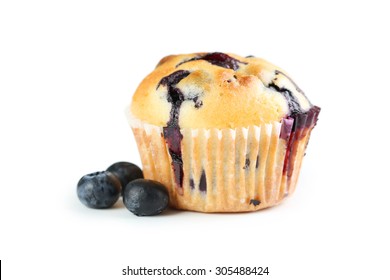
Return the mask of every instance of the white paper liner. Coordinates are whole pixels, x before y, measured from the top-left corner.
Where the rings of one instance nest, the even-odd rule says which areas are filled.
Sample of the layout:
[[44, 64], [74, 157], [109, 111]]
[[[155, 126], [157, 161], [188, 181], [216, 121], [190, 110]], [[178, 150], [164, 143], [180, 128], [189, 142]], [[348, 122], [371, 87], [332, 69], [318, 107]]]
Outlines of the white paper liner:
[[[133, 130], [140, 154], [145, 178], [151, 179], [161, 182], [169, 189], [171, 206], [182, 209], [206, 212], [237, 212], [257, 210], [275, 205], [285, 198], [287, 194], [294, 191], [308, 136], [298, 140], [293, 175], [289, 179], [283, 172], [287, 143], [288, 139], [280, 138], [281, 123], [277, 122], [260, 126], [250, 126], [245, 128], [227, 129], [193, 129], [185, 128], [180, 130], [183, 137], [181, 144], [184, 177], [183, 178], [183, 186], [177, 186], [175, 180], [167, 144], [163, 136], [163, 127], [147, 124], [129, 115], [129, 122]], [[207, 185], [207, 191], [201, 191], [199, 187], [203, 171]], [[191, 179], [194, 183], [191, 188]]]

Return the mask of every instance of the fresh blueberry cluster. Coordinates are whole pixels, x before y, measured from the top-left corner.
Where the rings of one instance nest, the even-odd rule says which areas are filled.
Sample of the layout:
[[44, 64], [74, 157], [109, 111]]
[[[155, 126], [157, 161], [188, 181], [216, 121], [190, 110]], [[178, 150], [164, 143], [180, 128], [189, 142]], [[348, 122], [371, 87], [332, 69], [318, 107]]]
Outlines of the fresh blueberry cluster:
[[117, 162], [108, 167], [106, 171], [102, 171], [88, 174], [82, 177], [77, 184], [77, 194], [79, 199], [85, 206], [96, 209], [104, 209], [112, 207], [118, 200], [122, 194], [124, 204], [129, 211], [138, 216], [146, 216], [157, 215], [167, 208], [169, 201], [169, 197], [168, 192], [164, 185], [155, 181], [143, 179], [143, 174], [141, 169], [137, 166], [128, 162]]

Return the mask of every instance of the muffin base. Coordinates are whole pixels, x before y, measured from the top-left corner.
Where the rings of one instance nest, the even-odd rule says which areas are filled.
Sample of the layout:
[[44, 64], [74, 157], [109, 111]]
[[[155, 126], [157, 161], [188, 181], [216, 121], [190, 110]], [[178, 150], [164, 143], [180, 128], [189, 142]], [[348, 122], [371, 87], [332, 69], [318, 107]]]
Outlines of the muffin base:
[[290, 121], [275, 122], [271, 124], [234, 129], [181, 129], [182, 138], [181, 144], [183, 175], [182, 186], [178, 186], [172, 166], [172, 160], [163, 132], [163, 127], [154, 126], [130, 117], [130, 122], [140, 153], [145, 178], [159, 181], [168, 188], [171, 207], [180, 209], [204, 212], [243, 212], [259, 210], [279, 204], [289, 195], [295, 191], [302, 161], [311, 132], [316, 122], [319, 111], [319, 107], [313, 107], [309, 112], [297, 115]]

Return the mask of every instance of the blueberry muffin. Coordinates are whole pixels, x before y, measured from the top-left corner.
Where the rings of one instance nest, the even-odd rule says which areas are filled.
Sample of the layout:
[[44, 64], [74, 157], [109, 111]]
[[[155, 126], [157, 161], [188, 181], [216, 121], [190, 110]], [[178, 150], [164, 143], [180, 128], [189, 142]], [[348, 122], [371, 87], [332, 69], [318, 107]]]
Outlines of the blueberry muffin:
[[320, 108], [312, 105], [303, 92], [295, 83], [286, 72], [264, 60], [253, 56], [243, 57], [237, 55], [214, 52], [167, 56], [160, 61], [153, 72], [146, 77], [137, 88], [127, 112], [140, 154], [145, 178], [156, 180], [167, 186], [169, 190], [171, 206], [176, 208], [204, 212], [236, 212], [253, 211], [276, 205], [295, 190], [303, 156], [312, 130], [316, 123]]

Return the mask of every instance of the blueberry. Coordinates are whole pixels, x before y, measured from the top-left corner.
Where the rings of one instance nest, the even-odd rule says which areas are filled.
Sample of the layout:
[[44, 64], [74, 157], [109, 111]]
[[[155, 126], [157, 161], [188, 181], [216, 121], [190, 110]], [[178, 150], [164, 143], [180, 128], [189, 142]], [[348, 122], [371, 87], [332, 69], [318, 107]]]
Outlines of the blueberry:
[[182, 64], [192, 61], [201, 60], [205, 60], [214, 65], [215, 65], [229, 69], [238, 70], [240, 66], [239, 64], [243, 64], [245, 65], [248, 63], [240, 61], [224, 53], [219, 52], [215, 52], [213, 53], [208, 53], [202, 56], [195, 57], [191, 59], [182, 62], [177, 65], [176, 66], [176, 67]]
[[134, 214], [138, 216], [149, 216], [156, 215], [160, 213], [167, 208], [169, 201], [169, 197], [167, 189], [160, 183], [155, 181], [143, 179], [138, 179], [131, 182], [124, 188], [123, 197], [123, 201], [126, 208]]
[[86, 206], [91, 208], [100, 209], [108, 208], [114, 205], [118, 199], [120, 195], [121, 190], [121, 186], [120, 181], [110, 172], [106, 171], [102, 171], [84, 175], [79, 181], [77, 185], [77, 194], [80, 201]]
[[119, 180], [122, 186], [122, 196], [123, 194], [123, 188], [130, 182], [136, 179], [143, 178], [143, 174], [141, 169], [136, 165], [128, 162], [117, 162], [108, 167], [107, 170], [108, 171], [114, 174]]

